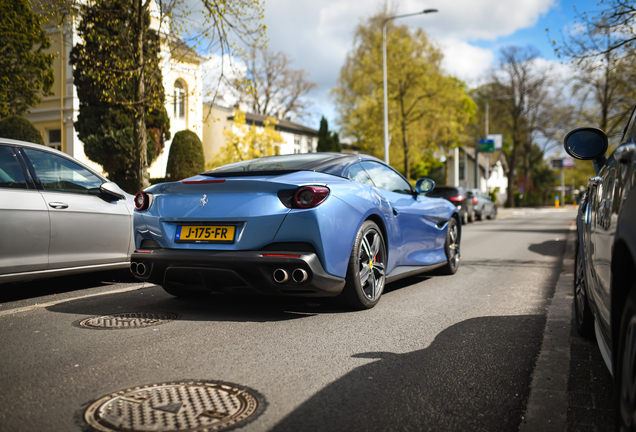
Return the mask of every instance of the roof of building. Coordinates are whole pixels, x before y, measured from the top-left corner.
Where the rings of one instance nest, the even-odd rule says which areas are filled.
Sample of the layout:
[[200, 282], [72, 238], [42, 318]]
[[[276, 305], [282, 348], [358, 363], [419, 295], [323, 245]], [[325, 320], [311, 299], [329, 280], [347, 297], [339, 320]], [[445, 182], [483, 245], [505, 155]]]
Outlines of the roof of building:
[[[276, 119], [277, 123], [275, 129], [279, 131], [315, 137], [318, 135], [318, 130], [296, 123], [286, 119]], [[252, 124], [263, 127], [266, 119], [271, 117], [264, 115], [246, 112], [245, 115], [247, 124], [252, 125]], [[226, 118], [229, 120], [234, 120], [234, 108], [226, 107], [214, 104], [215, 105], [205, 104], [209, 106], [226, 111], [231, 114]]]
[[[486, 166], [486, 157], [488, 154], [488, 162], [491, 166], [499, 160], [501, 161], [504, 172], [508, 173], [508, 165], [507, 160], [505, 154], [502, 150], [495, 150], [494, 152], [486, 153], [482, 152], [478, 153], [479, 165], [485, 172]], [[465, 147], [467, 157], [474, 161], [475, 159], [475, 147]], [[465, 149], [460, 147], [460, 153]]]

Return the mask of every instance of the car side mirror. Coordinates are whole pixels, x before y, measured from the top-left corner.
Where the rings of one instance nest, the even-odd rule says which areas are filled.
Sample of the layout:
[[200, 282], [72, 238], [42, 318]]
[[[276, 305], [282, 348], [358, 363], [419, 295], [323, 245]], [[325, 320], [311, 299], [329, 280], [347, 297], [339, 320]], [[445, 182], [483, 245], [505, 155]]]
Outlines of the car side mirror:
[[117, 200], [121, 200], [126, 198], [125, 192], [114, 182], [104, 182], [100, 187], [100, 191], [106, 195], [112, 197]]
[[584, 160], [593, 160], [597, 174], [606, 162], [604, 155], [608, 147], [608, 136], [600, 129], [588, 127], [573, 129], [564, 138], [564, 147], [567, 153], [575, 159]]
[[426, 178], [420, 178], [416, 183], [415, 188], [418, 194], [424, 194], [429, 192], [433, 190], [435, 186], [435, 182], [433, 180]]

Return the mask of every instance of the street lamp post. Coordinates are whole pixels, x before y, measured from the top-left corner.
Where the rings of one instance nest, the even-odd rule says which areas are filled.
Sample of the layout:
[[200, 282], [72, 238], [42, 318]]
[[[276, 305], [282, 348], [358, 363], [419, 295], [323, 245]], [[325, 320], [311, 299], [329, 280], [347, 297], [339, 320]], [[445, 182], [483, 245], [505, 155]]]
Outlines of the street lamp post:
[[383, 36], [382, 42], [383, 54], [383, 91], [384, 113], [384, 159], [387, 164], [389, 164], [389, 143], [388, 120], [388, 107], [387, 84], [386, 48], [386, 25], [388, 21], [400, 18], [423, 14], [434, 13], [439, 11], [436, 9], [426, 9], [420, 12], [389, 17], [383, 20], [382, 26]]

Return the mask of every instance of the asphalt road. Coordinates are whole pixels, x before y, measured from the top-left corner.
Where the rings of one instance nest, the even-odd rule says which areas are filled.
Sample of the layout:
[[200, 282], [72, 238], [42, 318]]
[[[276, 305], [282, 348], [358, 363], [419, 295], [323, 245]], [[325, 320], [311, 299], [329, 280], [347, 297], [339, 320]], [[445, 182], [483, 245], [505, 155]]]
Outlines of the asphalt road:
[[[222, 381], [248, 389], [260, 399], [256, 413], [235, 427], [242, 431], [516, 431], [523, 420], [534, 367], [541, 345], [548, 306], [561, 271], [566, 237], [575, 215], [574, 209], [523, 210], [492, 221], [470, 223], [463, 231], [460, 270], [451, 277], [413, 277], [388, 285], [385, 295], [373, 310], [349, 313], [324, 300], [306, 299], [215, 296], [194, 302], [175, 299], [158, 287], [134, 282], [123, 272], [0, 286], [0, 431], [88, 431], [83, 412], [94, 401], [119, 390], [150, 384], [188, 380]], [[177, 319], [168, 323], [142, 328], [99, 330], [80, 327], [79, 322], [87, 318], [127, 312], [176, 313]]]

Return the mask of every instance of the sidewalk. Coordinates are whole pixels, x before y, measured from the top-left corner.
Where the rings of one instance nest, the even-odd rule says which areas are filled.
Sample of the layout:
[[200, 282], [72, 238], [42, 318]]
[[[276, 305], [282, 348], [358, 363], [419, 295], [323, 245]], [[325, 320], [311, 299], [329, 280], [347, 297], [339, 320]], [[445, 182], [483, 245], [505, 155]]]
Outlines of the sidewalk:
[[535, 207], [522, 207], [508, 208], [501, 206], [498, 209], [497, 218], [501, 219], [505, 219], [522, 216], [531, 213], [537, 213], [547, 211], [554, 211], [573, 210], [578, 207], [571, 205], [565, 205], [558, 208], [553, 206]]
[[574, 242], [576, 238], [576, 228], [573, 224], [568, 235], [561, 276], [559, 277], [553, 298], [549, 307], [542, 348], [536, 364], [524, 421], [519, 428], [520, 432], [543, 431], [567, 432], [582, 431], [613, 431], [612, 392], [612, 378], [604, 363], [595, 340], [584, 339], [578, 335], [573, 319]]

